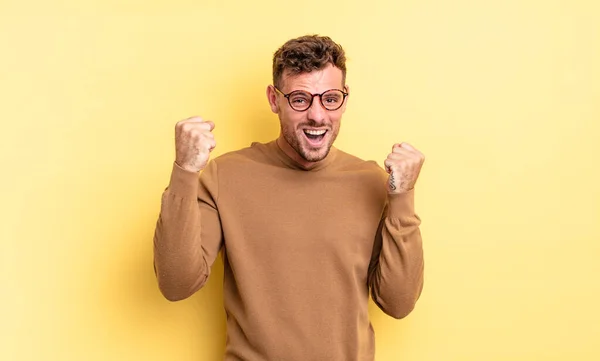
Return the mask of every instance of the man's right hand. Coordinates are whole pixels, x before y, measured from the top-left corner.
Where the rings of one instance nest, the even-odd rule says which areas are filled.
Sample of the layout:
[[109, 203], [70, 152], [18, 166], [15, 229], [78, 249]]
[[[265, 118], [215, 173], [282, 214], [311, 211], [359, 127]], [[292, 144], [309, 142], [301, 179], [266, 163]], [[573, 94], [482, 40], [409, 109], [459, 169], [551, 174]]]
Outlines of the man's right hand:
[[175, 129], [176, 157], [175, 163], [187, 171], [198, 172], [205, 168], [208, 162], [210, 153], [216, 146], [216, 142], [212, 133], [215, 125], [210, 121], [205, 121], [200, 117], [191, 117], [177, 123]]

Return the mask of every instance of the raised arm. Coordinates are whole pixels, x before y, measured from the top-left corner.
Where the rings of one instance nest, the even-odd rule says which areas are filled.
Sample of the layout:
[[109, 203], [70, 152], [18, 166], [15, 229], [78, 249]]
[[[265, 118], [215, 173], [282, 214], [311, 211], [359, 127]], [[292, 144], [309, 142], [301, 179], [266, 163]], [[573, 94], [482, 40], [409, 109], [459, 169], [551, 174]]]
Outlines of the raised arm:
[[386, 170], [389, 174], [388, 187], [388, 202], [376, 237], [372, 265], [369, 271], [369, 284], [374, 302], [387, 314], [398, 319], [407, 316], [413, 309], [422, 292], [424, 277], [424, 263], [421, 233], [419, 228], [421, 221], [414, 209], [414, 186], [424, 160], [423, 156], [418, 150], [405, 143], [394, 145], [392, 152], [385, 161]]
[[209, 276], [211, 267], [217, 257], [223, 241], [217, 206], [218, 192], [218, 173], [216, 161], [208, 161], [210, 152], [216, 145], [211, 131], [215, 125], [210, 122], [205, 122], [200, 118], [191, 118], [176, 124], [176, 146], [177, 156], [173, 167], [169, 185], [162, 195], [160, 214], [156, 226], [154, 238], [154, 265], [159, 287], [166, 299], [173, 301], [182, 300], [192, 295], [205, 284]]

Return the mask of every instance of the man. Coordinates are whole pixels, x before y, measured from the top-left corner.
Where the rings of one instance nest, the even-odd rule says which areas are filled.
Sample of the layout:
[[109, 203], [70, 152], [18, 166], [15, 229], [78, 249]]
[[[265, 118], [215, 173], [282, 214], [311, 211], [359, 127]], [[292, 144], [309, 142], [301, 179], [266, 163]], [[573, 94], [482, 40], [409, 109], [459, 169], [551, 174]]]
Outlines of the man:
[[368, 318], [369, 289], [375, 303], [386, 313], [395, 318], [405, 317], [414, 307], [423, 287], [423, 257], [419, 218], [414, 211], [414, 186], [424, 160], [423, 155], [407, 143], [395, 144], [385, 162], [386, 172], [374, 162], [362, 160], [333, 147], [347, 103], [349, 88], [345, 83], [345, 57], [343, 49], [328, 37], [304, 36], [287, 42], [275, 53], [273, 61], [273, 84], [267, 87], [267, 96], [271, 109], [280, 118], [281, 132], [277, 140], [228, 153], [209, 161], [209, 154], [216, 145], [212, 132], [214, 124], [196, 116], [176, 124], [176, 157], [169, 186], [164, 192], [154, 240], [155, 266], [160, 291], [171, 301], [186, 299], [206, 283], [212, 265], [221, 250], [224, 263], [224, 304], [227, 316], [227, 338], [225, 360], [374, 361], [374, 333]]

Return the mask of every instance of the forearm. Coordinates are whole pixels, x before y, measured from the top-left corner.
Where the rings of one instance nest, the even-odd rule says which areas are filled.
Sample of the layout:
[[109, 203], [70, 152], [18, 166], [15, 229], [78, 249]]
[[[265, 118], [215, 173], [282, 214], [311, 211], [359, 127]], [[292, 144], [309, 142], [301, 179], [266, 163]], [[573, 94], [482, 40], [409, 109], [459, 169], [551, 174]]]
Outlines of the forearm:
[[413, 309], [421, 293], [423, 286], [424, 264], [421, 233], [419, 228], [421, 221], [414, 211], [414, 190], [406, 193], [390, 195], [388, 209], [380, 230], [381, 248], [377, 263], [371, 272], [370, 279], [371, 291], [374, 302], [386, 313], [395, 318], [402, 318], [409, 314]]
[[202, 245], [202, 219], [198, 205], [198, 174], [184, 171], [174, 165], [171, 181], [167, 190], [163, 193], [160, 214], [156, 226], [154, 238], [154, 264], [159, 287], [164, 296], [171, 301], [181, 300], [190, 296], [204, 284], [209, 274], [209, 267], [204, 256]]

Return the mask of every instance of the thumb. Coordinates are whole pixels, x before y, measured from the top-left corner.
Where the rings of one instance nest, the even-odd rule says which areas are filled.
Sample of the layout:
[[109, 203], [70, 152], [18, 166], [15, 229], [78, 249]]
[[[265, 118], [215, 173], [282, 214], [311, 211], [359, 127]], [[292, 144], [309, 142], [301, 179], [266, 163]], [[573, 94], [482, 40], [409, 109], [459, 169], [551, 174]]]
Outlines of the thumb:
[[389, 174], [391, 174], [392, 170], [391, 169], [391, 161], [387, 159], [384, 162], [386, 172]]

